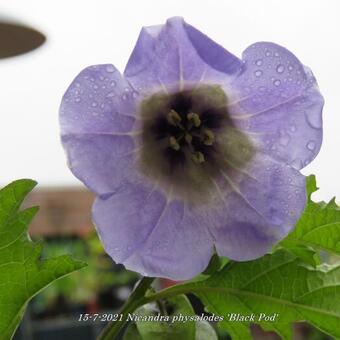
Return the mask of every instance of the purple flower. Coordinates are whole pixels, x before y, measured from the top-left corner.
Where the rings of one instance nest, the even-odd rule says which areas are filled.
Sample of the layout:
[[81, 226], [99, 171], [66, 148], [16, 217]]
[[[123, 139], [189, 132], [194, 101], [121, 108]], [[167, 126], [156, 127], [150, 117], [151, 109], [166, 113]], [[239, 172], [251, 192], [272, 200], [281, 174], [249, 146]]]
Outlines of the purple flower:
[[123, 75], [112, 65], [99, 65], [88, 67], [77, 76], [64, 95], [60, 110], [62, 141], [66, 151], [71, 172], [97, 194], [93, 209], [93, 218], [102, 242], [108, 254], [117, 262], [144, 275], [163, 277], [179, 280], [191, 278], [205, 269], [213, 253], [239, 261], [250, 260], [264, 255], [293, 228], [306, 204], [305, 177], [298, 171], [311, 162], [319, 151], [322, 139], [322, 113], [323, 100], [312, 73], [291, 52], [276, 44], [265, 42], [256, 43], [247, 48], [240, 60], [180, 18], [170, 18], [166, 24], [143, 28]]

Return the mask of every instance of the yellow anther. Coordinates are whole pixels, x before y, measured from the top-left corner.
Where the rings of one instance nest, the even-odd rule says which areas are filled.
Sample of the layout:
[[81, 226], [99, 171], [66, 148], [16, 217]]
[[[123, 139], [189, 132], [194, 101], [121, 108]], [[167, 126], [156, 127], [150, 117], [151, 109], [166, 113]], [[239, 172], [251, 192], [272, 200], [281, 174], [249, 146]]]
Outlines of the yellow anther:
[[204, 162], [205, 160], [205, 158], [202, 152], [196, 151], [193, 154], [192, 152], [191, 158], [194, 162], [200, 164]]
[[177, 151], [180, 149], [180, 146], [178, 142], [175, 137], [171, 136], [169, 139], [169, 141], [170, 147]]
[[185, 136], [185, 141], [189, 144], [191, 144], [192, 140], [192, 136], [188, 133], [186, 133]]
[[178, 126], [182, 119], [178, 113], [174, 110], [172, 109], [167, 115], [167, 120], [171, 125]]
[[199, 115], [195, 113], [192, 113], [192, 112], [187, 115], [187, 119], [190, 123], [191, 121], [195, 127], [199, 127], [201, 125], [201, 121]]
[[213, 145], [214, 139], [214, 134], [211, 130], [207, 129], [205, 129], [203, 133], [204, 133], [204, 139], [203, 143], [208, 146]]

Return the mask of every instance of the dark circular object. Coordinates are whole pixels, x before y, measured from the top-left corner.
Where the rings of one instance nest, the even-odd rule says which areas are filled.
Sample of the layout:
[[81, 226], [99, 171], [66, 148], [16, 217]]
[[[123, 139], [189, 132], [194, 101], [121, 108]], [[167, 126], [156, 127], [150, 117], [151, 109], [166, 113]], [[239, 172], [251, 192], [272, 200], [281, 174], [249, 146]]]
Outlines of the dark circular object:
[[0, 59], [5, 58], [11, 57], [23, 54], [31, 51], [37, 48], [43, 44], [46, 40], [46, 38], [43, 34], [32, 28], [19, 24], [7, 22], [0, 22]]

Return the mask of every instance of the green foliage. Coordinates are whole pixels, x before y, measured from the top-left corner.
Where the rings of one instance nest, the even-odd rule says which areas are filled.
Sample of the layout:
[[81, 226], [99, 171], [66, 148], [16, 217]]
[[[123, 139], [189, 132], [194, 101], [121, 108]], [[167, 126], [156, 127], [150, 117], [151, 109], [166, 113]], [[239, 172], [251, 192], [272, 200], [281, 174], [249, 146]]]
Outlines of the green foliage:
[[[160, 309], [151, 304], [143, 306], [133, 313], [134, 315], [138, 315], [138, 317], [157, 317], [158, 315], [162, 315], [168, 317], [170, 321], [143, 321], [141, 320], [131, 324], [124, 337], [124, 340], [133, 340], [137, 339], [146, 340], [170, 340], [174, 339], [179, 340], [203, 340], [207, 339], [212, 340], [217, 340], [217, 336], [214, 330], [207, 322], [199, 321], [188, 321], [184, 322], [184, 317], [195, 317], [195, 313], [188, 299], [183, 295], [178, 295], [166, 301], [166, 302]], [[161, 309], [166, 310], [162, 313]], [[162, 304], [161, 300], [159, 303]]]
[[311, 198], [312, 194], [318, 189], [316, 185], [315, 176], [309, 176], [307, 179], [307, 184], [308, 202], [306, 207], [295, 228], [282, 243], [280, 244], [288, 249], [312, 249], [316, 251], [321, 250], [338, 255], [340, 255], [340, 209], [333, 198], [329, 203], [321, 202], [315, 203]]
[[[340, 330], [338, 326], [340, 321], [340, 266], [335, 267], [318, 269], [305, 266], [292, 254], [283, 250], [279, 250], [273, 254], [265, 256], [255, 261], [231, 263], [205, 280], [185, 283], [171, 288], [158, 295], [165, 297], [187, 292], [192, 292], [200, 298], [209, 312], [225, 317], [219, 324], [235, 339], [250, 339], [249, 321], [260, 324], [264, 329], [277, 331], [284, 339], [291, 339], [290, 323], [297, 321], [306, 320], [314, 326], [336, 338], [340, 338]], [[254, 314], [254, 319], [241, 321], [240, 316], [248, 316]], [[260, 319], [261, 313], [272, 319]], [[239, 315], [239, 321], [234, 319]]]
[[54, 304], [61, 295], [69, 302], [77, 304], [82, 303], [86, 303], [96, 298], [99, 292], [103, 291], [113, 286], [121, 286], [128, 285], [136, 281], [138, 277], [136, 273], [126, 270], [118, 272], [113, 272], [113, 262], [105, 253], [102, 245], [98, 238], [97, 234], [94, 232], [84, 238], [76, 240], [66, 240], [48, 241], [43, 251], [43, 257], [54, 257], [66, 253], [72, 254], [72, 256], [82, 260], [89, 265], [82, 270], [60, 279], [54, 282], [37, 296], [34, 300], [34, 304], [37, 309], [43, 310]]
[[18, 180], [8, 185], [0, 191], [0, 306], [0, 340], [6, 340], [11, 338], [17, 327], [23, 315], [28, 301], [41, 290], [55, 280], [85, 266], [83, 262], [77, 261], [66, 255], [44, 259], [39, 259], [43, 248], [41, 243], [33, 243], [30, 239], [27, 232], [28, 225], [39, 209], [34, 207], [19, 211], [20, 206], [25, 197], [35, 186], [36, 182], [29, 180]]

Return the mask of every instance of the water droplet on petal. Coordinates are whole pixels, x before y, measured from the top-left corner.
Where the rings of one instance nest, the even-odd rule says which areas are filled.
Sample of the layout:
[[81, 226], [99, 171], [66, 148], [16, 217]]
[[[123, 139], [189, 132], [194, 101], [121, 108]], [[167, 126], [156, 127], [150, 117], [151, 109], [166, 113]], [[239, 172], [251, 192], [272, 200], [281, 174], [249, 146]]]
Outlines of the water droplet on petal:
[[296, 126], [295, 125], [291, 125], [289, 128], [290, 132], [296, 132]]
[[113, 91], [109, 92], [106, 96], [106, 97], [110, 98], [115, 96], [115, 93]]
[[114, 69], [113, 65], [107, 65], [106, 68], [106, 72], [111, 73], [113, 73], [115, 71], [115, 67]]
[[264, 73], [260, 70], [256, 70], [254, 73], [256, 77], [259, 77]]
[[289, 144], [290, 140], [290, 136], [286, 134], [281, 136], [280, 135], [279, 141], [282, 146], [287, 146]]
[[275, 52], [274, 55], [275, 57], [279, 57], [279, 53], [277, 52]]
[[276, 71], [279, 73], [283, 73], [285, 68], [284, 67], [284, 66], [280, 64], [280, 65], [277, 66]]
[[95, 102], [92, 102], [91, 106], [93, 107], [97, 107], [98, 103], [94, 101]]
[[300, 159], [294, 159], [290, 164], [293, 168], [298, 169], [298, 170], [302, 168], [302, 163]]
[[305, 115], [306, 119], [310, 126], [316, 129], [320, 129], [322, 126], [322, 118], [320, 112], [316, 110], [317, 111], [310, 110], [312, 111], [306, 112], [305, 111]]
[[314, 141], [309, 141], [306, 146], [307, 146], [307, 150], [308, 149], [311, 151], [315, 150], [316, 145]]
[[116, 82], [115, 81], [111, 81], [110, 85], [111, 87], [115, 87], [116, 86]]
[[289, 71], [292, 71], [293, 70], [293, 66], [291, 65], [289, 65], [288, 68]]
[[257, 59], [259, 60], [256, 60], [255, 64], [258, 66], [261, 66], [263, 63], [262, 59]]
[[266, 51], [265, 55], [268, 57], [271, 56], [271, 52], [270, 51]]
[[275, 79], [277, 80], [274, 80], [273, 84], [276, 86], [280, 86], [281, 82], [279, 79]]
[[139, 93], [136, 91], [133, 91], [132, 95], [135, 99], [136, 98], [139, 96]]
[[128, 96], [125, 94], [122, 96], [122, 100], [126, 101], [124, 100], [126, 100]]

